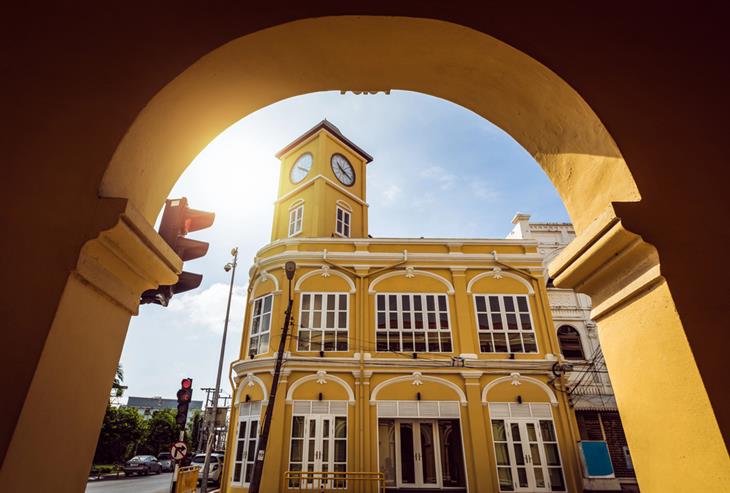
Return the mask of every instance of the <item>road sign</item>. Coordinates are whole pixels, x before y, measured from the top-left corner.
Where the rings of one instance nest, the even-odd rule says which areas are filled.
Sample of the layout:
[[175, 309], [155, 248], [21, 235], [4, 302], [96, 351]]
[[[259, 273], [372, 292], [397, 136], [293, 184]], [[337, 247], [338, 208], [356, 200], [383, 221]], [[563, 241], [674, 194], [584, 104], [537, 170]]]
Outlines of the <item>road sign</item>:
[[184, 459], [187, 453], [187, 446], [183, 441], [178, 441], [173, 444], [170, 451], [171, 455], [174, 460], [180, 460]]

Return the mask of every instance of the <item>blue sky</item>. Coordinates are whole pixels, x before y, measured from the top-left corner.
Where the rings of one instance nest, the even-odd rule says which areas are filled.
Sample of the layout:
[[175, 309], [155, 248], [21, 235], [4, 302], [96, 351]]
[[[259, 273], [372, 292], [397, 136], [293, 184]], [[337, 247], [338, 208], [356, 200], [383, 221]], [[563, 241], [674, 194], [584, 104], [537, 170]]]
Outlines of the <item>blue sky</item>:
[[233, 246], [239, 246], [239, 266], [232, 305], [222, 389], [231, 392], [227, 377], [228, 365], [239, 356], [248, 270], [256, 251], [270, 240], [273, 205], [276, 195], [279, 168], [275, 153], [325, 117], [375, 159], [368, 167], [369, 233], [376, 237], [505, 237], [512, 227], [511, 219], [516, 211], [531, 213], [533, 221], [570, 221], [559, 196], [539, 166], [521, 146], [499, 128], [463, 107], [423, 94], [395, 91], [388, 95], [342, 95], [337, 92], [316, 93], [288, 99], [265, 108], [232, 125], [208, 145], [190, 165], [170, 193], [170, 197], [188, 196], [191, 207], [217, 212], [214, 226], [189, 236], [210, 242], [209, 253], [204, 258], [186, 263], [185, 270], [205, 274], [199, 289], [176, 296], [167, 309], [152, 305], [142, 306], [130, 325], [121, 360], [125, 373], [126, 395], [174, 397], [182, 377], [194, 378], [194, 400], [203, 398], [200, 387], [214, 387], [230, 277], [223, 269]]

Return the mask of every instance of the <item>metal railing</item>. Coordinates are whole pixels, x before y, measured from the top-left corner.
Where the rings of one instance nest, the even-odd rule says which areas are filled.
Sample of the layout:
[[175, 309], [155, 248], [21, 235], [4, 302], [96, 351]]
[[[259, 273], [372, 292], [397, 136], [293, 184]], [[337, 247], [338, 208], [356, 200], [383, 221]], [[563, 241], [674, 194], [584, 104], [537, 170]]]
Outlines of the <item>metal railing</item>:
[[345, 492], [352, 493], [385, 493], [385, 478], [383, 472], [359, 472], [287, 471], [285, 475], [285, 484], [289, 491], [295, 491], [323, 493], [341, 493]]

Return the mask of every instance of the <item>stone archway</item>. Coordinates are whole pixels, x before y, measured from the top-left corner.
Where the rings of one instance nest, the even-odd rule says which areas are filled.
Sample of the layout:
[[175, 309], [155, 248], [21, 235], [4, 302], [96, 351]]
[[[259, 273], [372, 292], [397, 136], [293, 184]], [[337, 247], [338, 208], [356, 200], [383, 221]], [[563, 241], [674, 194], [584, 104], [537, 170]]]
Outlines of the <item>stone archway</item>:
[[[32, 470], [35, 454], [49, 440], [67, 444], [74, 436], [74, 450], [38, 478], [40, 489], [68, 480], [70, 492], [83, 479], [106, 391], [105, 372], [116, 361], [131, 313], [136, 313], [138, 293], [159, 283], [172, 283], [181, 264], [150, 227], [172, 184], [205, 144], [232, 123], [255, 110], [286, 97], [322, 90], [371, 90], [408, 89], [438, 96], [471, 109], [505, 129], [535, 157], [559, 191], [580, 235], [578, 240], [561, 254], [551, 268], [556, 284], [576, 288], [594, 297], [601, 338], [643, 488], [650, 491], [688, 482], [699, 489], [727, 480], [728, 462], [724, 442], [667, 284], [661, 274], [656, 250], [622, 225], [613, 204], [639, 201], [639, 191], [617, 146], [592, 109], [566, 82], [535, 60], [485, 34], [442, 21], [389, 17], [330, 17], [293, 22], [241, 37], [204, 56], [159, 92], [131, 125], [105, 172], [98, 190], [106, 219], [94, 225], [105, 231], [84, 245], [75, 269], [66, 285], [3, 464], [3, 479], [12, 485], [26, 476], [4, 472]], [[695, 403], [693, 416], [672, 421], [673, 438], [664, 433], [666, 420], [656, 420], [657, 413], [678, 398]], [[69, 376], [87, 379], [88, 385], [80, 395], [85, 413], [63, 398], [61, 380]], [[45, 433], [41, 425], [50, 418], [47, 401], [59, 402], [54, 415], [69, 417], [66, 427]], [[679, 438], [702, 454], [680, 457], [672, 446]], [[106, 348], [86, 358], [72, 358], [81, 344]], [[655, 338], [658, 343], [648, 348], [641, 342]], [[328, 56], [310, 56], [326, 47]], [[97, 331], [101, 320], [106, 331]]]

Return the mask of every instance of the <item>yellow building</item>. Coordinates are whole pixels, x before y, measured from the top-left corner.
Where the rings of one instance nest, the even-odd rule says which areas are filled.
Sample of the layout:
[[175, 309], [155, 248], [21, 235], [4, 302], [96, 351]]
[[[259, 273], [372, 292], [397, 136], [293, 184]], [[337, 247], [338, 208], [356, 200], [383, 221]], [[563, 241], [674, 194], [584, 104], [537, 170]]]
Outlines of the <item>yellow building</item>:
[[370, 238], [367, 231], [366, 172], [372, 158], [325, 119], [280, 152], [281, 172], [270, 243], [260, 250], [250, 271], [249, 291], [240, 359], [232, 364], [235, 387], [223, 491], [246, 491], [253, 465], [256, 438], [268, 397], [287, 302], [288, 284], [282, 265], [293, 259], [298, 267], [292, 283], [293, 317], [266, 455], [261, 492], [286, 491], [290, 485], [284, 478], [286, 471], [379, 471], [385, 474], [388, 491], [581, 491], [581, 474], [576, 445], [578, 434], [566, 397], [549, 385], [559, 350], [543, 275], [543, 262], [535, 240], [515, 239]]

